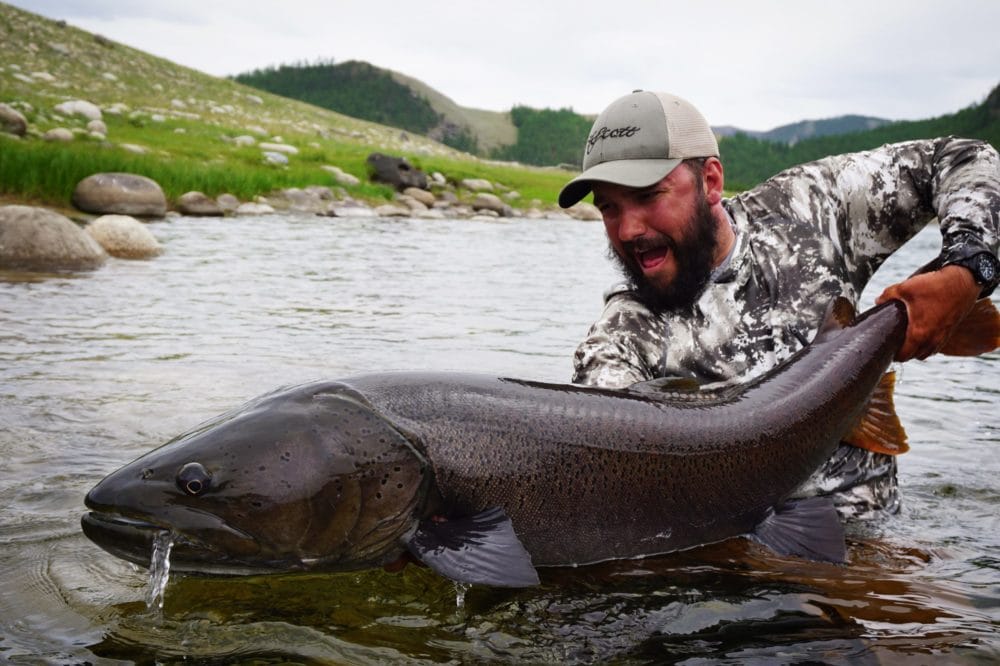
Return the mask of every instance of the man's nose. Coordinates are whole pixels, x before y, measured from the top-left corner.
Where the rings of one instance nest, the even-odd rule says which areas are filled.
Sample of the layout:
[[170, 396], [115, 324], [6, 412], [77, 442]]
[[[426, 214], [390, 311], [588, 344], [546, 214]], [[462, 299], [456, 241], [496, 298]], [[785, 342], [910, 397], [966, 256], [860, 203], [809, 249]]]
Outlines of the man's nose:
[[647, 229], [642, 212], [636, 206], [624, 206], [619, 217], [618, 234], [619, 240], [624, 243], [630, 242], [642, 236], [646, 233]]

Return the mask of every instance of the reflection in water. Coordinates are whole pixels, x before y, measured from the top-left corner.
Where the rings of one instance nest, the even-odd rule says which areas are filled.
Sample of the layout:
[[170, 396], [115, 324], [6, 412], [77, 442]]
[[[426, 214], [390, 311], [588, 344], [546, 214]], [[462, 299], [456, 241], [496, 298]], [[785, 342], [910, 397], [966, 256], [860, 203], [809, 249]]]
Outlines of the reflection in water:
[[[899, 516], [852, 527], [848, 566], [839, 566], [778, 557], [749, 542], [735, 540], [652, 559], [543, 570], [541, 587], [526, 590], [460, 589], [423, 568], [409, 565], [404, 571], [222, 578], [164, 575], [162, 595], [149, 586], [149, 573], [98, 550], [79, 531], [83, 495], [103, 476], [169, 438], [277, 386], [380, 370], [464, 370], [559, 383], [570, 375], [572, 349], [600, 309], [599, 295], [610, 282], [601, 226], [576, 222], [352, 220], [304, 217], [267, 217], [253, 220], [183, 219], [150, 225], [167, 252], [151, 262], [113, 261], [91, 274], [42, 276], [0, 275], [0, 447], [0, 659], [28, 663], [77, 663], [101, 659], [169, 663], [191, 658], [217, 663], [523, 662], [726, 663], [987, 663], [1000, 659], [1000, 495], [998, 353], [975, 359], [940, 359], [903, 365], [896, 400], [913, 448], [900, 462], [904, 507]], [[907, 274], [937, 252], [936, 231], [918, 237], [911, 259], [896, 257], [868, 293]]]

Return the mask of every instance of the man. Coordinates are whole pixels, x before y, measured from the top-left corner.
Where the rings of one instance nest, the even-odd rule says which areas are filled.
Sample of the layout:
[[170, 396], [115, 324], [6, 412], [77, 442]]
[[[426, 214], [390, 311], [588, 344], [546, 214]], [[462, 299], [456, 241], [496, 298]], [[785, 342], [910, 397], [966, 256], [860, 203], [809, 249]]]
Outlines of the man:
[[[786, 170], [753, 189], [727, 200], [723, 198], [723, 169], [715, 136], [701, 114], [689, 102], [669, 94], [638, 91], [614, 101], [596, 120], [584, 150], [583, 173], [563, 187], [558, 203], [567, 208], [591, 192], [602, 214], [612, 252], [628, 281], [605, 294], [605, 310], [576, 352], [574, 382], [615, 388], [660, 377], [681, 376], [712, 384], [741, 383], [774, 367], [812, 339], [831, 300], [840, 294], [855, 302], [879, 265], [936, 216], [943, 236], [941, 254], [920, 273], [885, 290], [876, 302], [897, 298], [906, 304], [909, 320], [906, 339], [897, 360], [924, 359], [939, 349], [979, 297], [990, 294], [1000, 280], [997, 252], [1000, 211], [1000, 155], [984, 142], [952, 138], [901, 143], [861, 153], [831, 157]], [[862, 516], [880, 509], [898, 509], [895, 458], [843, 445], [796, 495], [830, 494], [843, 517]]]

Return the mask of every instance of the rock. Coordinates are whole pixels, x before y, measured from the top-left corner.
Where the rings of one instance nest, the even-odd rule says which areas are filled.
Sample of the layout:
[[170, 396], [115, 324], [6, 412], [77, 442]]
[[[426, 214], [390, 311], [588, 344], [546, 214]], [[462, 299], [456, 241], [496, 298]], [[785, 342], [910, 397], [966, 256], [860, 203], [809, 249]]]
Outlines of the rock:
[[379, 217], [409, 217], [411, 214], [411, 210], [407, 207], [395, 204], [384, 204], [375, 208], [375, 214]]
[[265, 151], [263, 154], [264, 161], [266, 164], [277, 165], [287, 165], [289, 162], [288, 157], [282, 153], [270, 151]]
[[144, 146], [139, 145], [130, 143], [123, 143], [118, 145], [120, 148], [128, 152], [135, 154], [147, 154], [150, 150]]
[[590, 221], [602, 221], [603, 217], [598, 208], [592, 204], [587, 202], [580, 202], [567, 209], [566, 213], [574, 219]]
[[84, 230], [95, 239], [108, 254], [119, 258], [138, 259], [149, 258], [158, 255], [161, 251], [161, 246], [151, 232], [140, 222], [134, 218], [126, 215], [104, 215], [90, 222]]
[[488, 192], [493, 191], [494, 187], [488, 180], [482, 179], [463, 179], [460, 183], [461, 187], [474, 192]]
[[87, 125], [87, 130], [92, 133], [97, 133], [106, 136], [108, 132], [106, 124], [103, 120], [90, 120]]
[[216, 199], [216, 201], [224, 213], [230, 213], [235, 212], [241, 203], [239, 199], [233, 195], [228, 193], [222, 193]]
[[510, 205], [503, 202], [500, 198], [495, 195], [487, 193], [479, 193], [471, 203], [474, 210], [478, 212], [483, 211], [492, 211], [503, 217], [509, 217], [513, 215], [513, 210]]
[[91, 102], [83, 100], [73, 100], [59, 104], [54, 107], [57, 112], [66, 115], [79, 115], [83, 116], [89, 120], [98, 120], [102, 119], [102, 113], [100, 108]]
[[232, 141], [235, 145], [243, 147], [244, 146], [251, 146], [256, 145], [257, 141], [255, 137], [248, 135], [241, 135], [232, 139]]
[[73, 132], [66, 128], [58, 127], [60, 128], [54, 128], [47, 131], [43, 134], [42, 138], [47, 141], [58, 142], [71, 142], [74, 140], [74, 136]]
[[337, 202], [329, 205], [323, 214], [331, 217], [354, 218], [363, 218], [376, 217], [377, 213], [369, 207], [353, 202]]
[[435, 204], [436, 200], [435, 196], [429, 191], [413, 187], [404, 188], [403, 194], [411, 197], [421, 203], [426, 207], [430, 208]]
[[379, 153], [373, 153], [368, 156], [366, 162], [370, 170], [370, 180], [387, 184], [401, 191], [408, 187], [416, 187], [422, 189], [427, 189], [428, 180], [426, 174], [413, 167], [408, 161], [403, 158], [390, 156]]
[[293, 155], [298, 154], [299, 150], [294, 146], [282, 143], [266, 142], [261, 142], [258, 147], [264, 151], [276, 152]]
[[25, 136], [28, 125], [26, 118], [18, 111], [12, 107], [4, 103], [0, 103], [0, 132], [11, 134], [18, 136]]
[[39, 271], [70, 270], [90, 270], [100, 266], [107, 260], [107, 254], [96, 241], [65, 216], [42, 208], [14, 205], [0, 207], [0, 269]]
[[239, 215], [260, 215], [274, 213], [275, 211], [273, 207], [268, 204], [249, 202], [240, 204], [234, 212]]
[[[219, 202], [201, 192], [195, 191], [191, 191], [183, 194], [179, 197], [176, 203], [176, 208], [181, 214], [189, 216], [221, 216], [225, 213]], [[238, 199], [232, 207], [233, 211], [239, 204]]]
[[147, 217], [162, 217], [166, 211], [166, 199], [160, 186], [152, 179], [139, 175], [124, 173], [98, 173], [85, 178], [77, 184], [72, 196], [72, 202], [79, 209], [86, 212], [101, 214], [117, 214]]
[[337, 183], [344, 186], [356, 186], [360, 184], [360, 179], [353, 175], [345, 172], [338, 167], [330, 165], [324, 165], [320, 168], [332, 174]]
[[400, 194], [396, 196], [396, 202], [405, 206], [412, 212], [420, 212], [428, 210], [428, 207], [420, 201], [412, 197], [405, 194]]

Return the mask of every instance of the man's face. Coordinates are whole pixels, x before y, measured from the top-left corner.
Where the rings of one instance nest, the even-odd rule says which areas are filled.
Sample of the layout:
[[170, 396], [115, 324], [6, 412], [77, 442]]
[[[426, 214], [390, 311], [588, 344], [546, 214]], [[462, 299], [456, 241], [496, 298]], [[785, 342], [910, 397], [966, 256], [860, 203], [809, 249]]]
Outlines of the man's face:
[[681, 165], [653, 186], [638, 189], [605, 183], [594, 183], [594, 202], [602, 213], [613, 257], [636, 288], [643, 301], [656, 311], [676, 311], [690, 308], [700, 295], [707, 283], [714, 265], [718, 244], [715, 222], [705, 197], [700, 178], [685, 165]]

